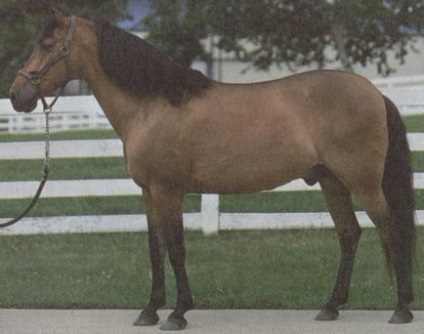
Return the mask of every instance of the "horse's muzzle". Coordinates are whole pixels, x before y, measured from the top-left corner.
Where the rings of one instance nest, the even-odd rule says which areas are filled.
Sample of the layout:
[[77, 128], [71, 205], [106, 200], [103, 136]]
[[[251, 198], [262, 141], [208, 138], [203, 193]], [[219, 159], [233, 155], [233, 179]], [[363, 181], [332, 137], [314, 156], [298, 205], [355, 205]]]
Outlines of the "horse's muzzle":
[[20, 86], [15, 88], [13, 85], [10, 91], [10, 99], [14, 109], [19, 112], [24, 112], [28, 113], [33, 111], [37, 105], [38, 96], [36, 88], [28, 82], [29, 83], [24, 83]]

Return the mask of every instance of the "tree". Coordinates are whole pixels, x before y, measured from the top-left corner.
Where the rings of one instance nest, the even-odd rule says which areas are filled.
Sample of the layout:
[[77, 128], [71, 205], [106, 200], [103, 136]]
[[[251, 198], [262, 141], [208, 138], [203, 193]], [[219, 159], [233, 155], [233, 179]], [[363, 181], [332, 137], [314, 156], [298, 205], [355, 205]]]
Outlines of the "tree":
[[387, 75], [393, 71], [387, 59], [387, 52], [391, 50], [395, 51], [396, 57], [402, 63], [414, 40], [414, 35], [423, 31], [424, 23], [424, 3], [419, 0], [388, 0], [384, 1], [378, 0], [361, 0], [357, 1], [341, 0], [332, 1], [329, 8], [330, 28], [334, 48], [338, 50], [338, 55], [345, 68], [352, 68], [352, 64], [360, 64], [364, 66], [368, 63], [375, 63], [379, 73]]
[[[0, 71], [1, 75], [0, 86], [0, 98], [4, 98], [8, 96], [9, 88], [18, 70], [29, 56], [34, 47], [35, 35], [38, 30], [52, 18], [48, 10], [47, 1], [25, 0], [26, 1], [6, 0], [2, 0], [0, 4]], [[71, 13], [76, 15], [94, 17], [99, 17], [114, 21], [119, 18], [127, 15], [125, 10], [128, 0], [76, 0], [67, 2], [55, 1], [49, 1], [49, 3], [66, 13]]]
[[201, 40], [207, 37], [209, 30], [207, 20], [207, 12], [204, 4], [207, 1], [188, 0], [184, 1], [164, 0], [151, 1], [152, 14], [146, 17], [144, 21], [149, 31], [149, 38], [153, 43], [158, 45], [162, 50], [176, 61], [184, 66], [189, 66], [195, 58], [200, 58], [206, 61], [208, 56], [201, 43]]
[[[162, 47], [172, 56], [181, 61], [181, 57], [175, 57], [177, 49], [179, 55], [184, 55], [186, 48], [194, 51], [181, 62], [190, 63], [197, 56], [205, 58], [205, 48], [199, 46], [198, 40], [211, 33], [218, 37], [217, 46], [233, 54], [238, 59], [252, 64], [257, 68], [266, 69], [273, 64], [285, 65], [291, 68], [302, 65], [314, 64], [318, 67], [339, 60], [345, 70], [353, 71], [353, 65], [360, 64], [364, 66], [371, 63], [376, 65], [380, 73], [388, 75], [392, 70], [387, 58], [388, 52], [394, 50], [400, 62], [404, 61], [405, 55], [411, 51], [414, 37], [423, 31], [424, 3], [420, 0], [266, 0], [261, 1], [251, 0], [160, 0], [161, 6], [153, 6], [154, 10], [146, 21], [154, 41]], [[187, 39], [182, 42], [169, 36], [192, 33], [191, 41]], [[328, 48], [335, 50], [334, 56], [328, 56]], [[178, 24], [168, 24], [170, 17]]]

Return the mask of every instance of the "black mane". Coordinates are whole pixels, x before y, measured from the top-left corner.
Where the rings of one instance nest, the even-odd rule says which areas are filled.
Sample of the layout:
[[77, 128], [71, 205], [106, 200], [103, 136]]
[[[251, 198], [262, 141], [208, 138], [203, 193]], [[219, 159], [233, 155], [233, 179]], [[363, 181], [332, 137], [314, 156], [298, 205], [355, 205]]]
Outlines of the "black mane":
[[161, 53], [156, 47], [144, 40], [122, 30], [103, 20], [94, 20], [97, 30], [97, 35], [99, 54], [99, 60], [102, 67], [109, 79], [122, 89], [141, 98], [163, 96], [173, 105], [179, 105], [186, 99], [201, 92], [210, 87], [211, 80], [196, 70], [182, 67]]

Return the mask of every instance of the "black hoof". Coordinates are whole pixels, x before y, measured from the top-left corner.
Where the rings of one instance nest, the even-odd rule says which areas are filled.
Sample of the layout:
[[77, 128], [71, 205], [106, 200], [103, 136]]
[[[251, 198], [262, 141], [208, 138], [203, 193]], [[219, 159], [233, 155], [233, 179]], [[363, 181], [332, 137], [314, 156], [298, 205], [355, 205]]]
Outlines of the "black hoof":
[[390, 320], [389, 319], [389, 323], [394, 324], [402, 324], [409, 323], [413, 320], [413, 316], [412, 312], [407, 308], [409, 307], [400, 307], [396, 308], [394, 313]]
[[178, 317], [174, 316], [171, 314], [168, 318], [166, 322], [160, 326], [160, 329], [166, 331], [173, 331], [182, 330], [186, 328], [187, 324], [187, 320], [183, 317]]
[[336, 309], [323, 308], [320, 312], [315, 318], [315, 320], [320, 321], [332, 321], [337, 319], [339, 314], [338, 310]]
[[157, 324], [159, 320], [159, 317], [156, 312], [149, 312], [143, 311], [137, 319], [133, 324], [135, 326], [153, 326]]

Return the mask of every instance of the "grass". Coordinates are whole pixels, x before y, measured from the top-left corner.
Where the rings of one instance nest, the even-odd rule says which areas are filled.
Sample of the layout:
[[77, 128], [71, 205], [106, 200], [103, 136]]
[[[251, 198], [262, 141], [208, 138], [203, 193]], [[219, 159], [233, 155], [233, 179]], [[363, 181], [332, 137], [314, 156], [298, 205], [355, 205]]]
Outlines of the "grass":
[[[51, 164], [51, 171], [49, 175], [50, 180], [97, 179], [120, 178], [129, 178], [124, 159], [123, 157], [114, 157], [112, 158], [97, 158], [59, 159], [52, 159]], [[2, 160], [0, 164], [0, 181], [22, 181], [37, 180], [41, 178], [43, 164], [41, 160]]]
[[[220, 196], [220, 212], [227, 213], [235, 212], [244, 213], [301, 212], [317, 212], [328, 211], [323, 196], [321, 192], [276, 192], [274, 193], [263, 193], [243, 195], [231, 195]], [[57, 216], [96, 215], [139, 214], [145, 213], [144, 203], [139, 196], [120, 196], [118, 197], [96, 197], [74, 198], [41, 198], [38, 203], [28, 215], [30, 217]], [[30, 199], [22, 199], [20, 200], [4, 200], [0, 201], [0, 211], [2, 217], [11, 217], [15, 216], [29, 203]], [[190, 194], [185, 197], [183, 209], [185, 213], [200, 212], [200, 195], [194, 194]], [[424, 190], [416, 190], [416, 209], [420, 210], [424, 210]], [[355, 206], [356, 210], [361, 210], [360, 205], [355, 202]]]
[[[317, 192], [293, 192], [291, 193], [267, 193], [230, 196], [221, 196], [220, 203], [220, 212], [285, 212], [326, 211], [326, 206], [321, 193]], [[144, 213], [145, 209], [141, 203], [139, 197], [123, 196], [121, 197], [102, 197], [41, 199], [36, 208], [31, 212], [32, 216], [79, 215], [112, 214], [131, 214]], [[124, 157], [109, 158], [52, 159], [50, 180], [128, 178]], [[0, 181], [18, 181], [39, 180], [41, 176], [42, 161], [34, 160], [2, 160], [0, 166]], [[54, 133], [53, 140], [117, 138], [112, 130], [88, 130]], [[15, 216], [29, 201], [25, 199], [20, 200], [0, 200], [0, 211], [3, 217]], [[404, 118], [409, 131], [424, 131], [424, 116], [409, 116]], [[38, 134], [32, 135], [16, 135], [0, 134], [0, 141], [42, 140], [42, 136]], [[191, 195], [186, 198], [184, 212], [198, 212], [200, 207], [200, 200], [198, 195]], [[424, 172], [424, 152], [412, 152], [412, 164], [414, 172]], [[416, 192], [417, 209], [424, 209], [424, 192], [420, 190]], [[356, 204], [356, 208], [360, 210], [360, 206]]]
[[[51, 133], [52, 140], [72, 140], [95, 139], [108, 139], [119, 138], [113, 130], [108, 129], [106, 130], [78, 130], [57, 132]], [[44, 134], [40, 133], [28, 134], [16, 134], [0, 133], [0, 142], [23, 141], [40, 141], [44, 140]]]
[[[51, 166], [51, 171], [49, 175], [49, 180], [97, 179], [120, 178], [129, 178], [124, 158], [122, 157], [115, 157], [111, 158], [102, 158], [52, 159]], [[42, 172], [42, 160], [2, 160], [0, 164], [0, 181], [27, 181], [40, 179]], [[412, 157], [412, 167], [415, 172], [424, 172], [424, 152], [413, 152]]]
[[[293, 192], [291, 193], [268, 193], [231, 196], [221, 196], [220, 207], [221, 212], [285, 212], [326, 211], [326, 206], [322, 195], [318, 192]], [[131, 214], [144, 213], [145, 211], [138, 197], [124, 196], [120, 197], [105, 197], [73, 198], [66, 199], [66, 206], [63, 198], [49, 199], [41, 199], [39, 203], [31, 215], [36, 216], [118, 214]], [[49, 178], [53, 180], [88, 179], [128, 178], [124, 157], [110, 158], [53, 159], [51, 172]], [[2, 160], [0, 167], [0, 181], [17, 181], [40, 180], [42, 161], [26, 160], [14, 160], [6, 161]], [[54, 139], [109, 138], [115, 136], [112, 130], [100, 130], [95, 131], [83, 131], [58, 133], [54, 134]], [[0, 205], [0, 211], [3, 217], [15, 216], [29, 200], [1, 200]], [[413, 152], [412, 159], [412, 164], [414, 172], [424, 172], [424, 152]], [[192, 195], [185, 200], [185, 212], [198, 212], [200, 207], [200, 196]], [[413, 127], [417, 130], [424, 131], [424, 122], [420, 121], [423, 117], [410, 116], [405, 118], [408, 128]], [[32, 140], [34, 135], [7, 135], [1, 134], [0, 140]], [[424, 209], [424, 191], [416, 191], [417, 209]], [[361, 208], [356, 204], [357, 209]], [[421, 129], [419, 124], [423, 125]]]
[[[54, 132], [52, 135], [52, 140], [65, 140], [88, 139], [103, 139], [118, 138], [116, 134], [113, 130], [109, 129], [103, 130], [74, 130], [70, 131]], [[408, 132], [424, 132], [424, 115], [411, 115], [403, 117], [403, 120]], [[0, 142], [17, 141], [34, 141], [43, 140], [45, 135], [41, 134], [14, 134], [0, 133]]]
[[[295, 309], [320, 308], [331, 292], [336, 272], [339, 253], [338, 242], [333, 230], [312, 230], [221, 232], [219, 236], [206, 238], [197, 232], [186, 232], [188, 255], [187, 267], [197, 308], [284, 308]], [[149, 298], [150, 286], [147, 234], [142, 233], [117, 233], [113, 234], [79, 234], [0, 237], [0, 307], [37, 308], [142, 308]], [[363, 234], [354, 271], [349, 308], [391, 309], [395, 303], [396, 291], [385, 267], [380, 244], [374, 230], [366, 229]], [[220, 197], [220, 212], [284, 212], [325, 211], [326, 207], [321, 192], [294, 192], [290, 193], [266, 193]], [[120, 197], [103, 197], [42, 199], [30, 215], [39, 216], [114, 214], [136, 214], [146, 212], [139, 197], [124, 196]], [[50, 179], [128, 178], [123, 158], [53, 159]], [[41, 173], [41, 161], [22, 160], [18, 161], [1, 161], [0, 181], [25, 180], [39, 180]], [[114, 132], [109, 130], [55, 133], [52, 140], [58, 140], [115, 138]], [[3, 217], [12, 217], [26, 205], [28, 200], [1, 200], [0, 208]], [[424, 309], [424, 278], [419, 267], [414, 277], [416, 296], [415, 308]], [[424, 132], [424, 117], [405, 117], [409, 132]], [[167, 266], [168, 307], [172, 307], [176, 295], [172, 270]], [[184, 204], [184, 212], [199, 212], [200, 196], [188, 195]], [[42, 135], [0, 135], [0, 141], [43, 140]], [[414, 152], [412, 165], [415, 172], [424, 172], [424, 154]], [[417, 209], [424, 209], [424, 191], [416, 191]], [[417, 261], [424, 257], [423, 250], [418, 241]], [[424, 228], [418, 228], [419, 239], [424, 236]]]
[[[95, 197], [73, 198], [50, 198], [46, 199], [41, 198], [33, 209], [28, 215], [28, 217], [63, 216], [88, 215], [105, 215], [128, 214], [140, 214], [145, 213], [145, 206], [140, 196], [120, 196], [118, 197]], [[24, 208], [29, 203], [30, 199], [24, 199], [20, 200], [4, 200], [0, 201], [0, 211], [3, 217], [10, 217], [14, 216]], [[200, 195], [188, 195], [184, 202], [184, 212], [200, 212]]]
[[423, 115], [409, 115], [411, 116], [407, 116], [403, 117], [403, 120], [408, 132], [417, 133], [424, 132], [424, 119]]
[[[187, 268], [197, 308], [239, 308], [316, 309], [322, 306], [331, 291], [336, 273], [339, 251], [335, 231], [324, 229], [308, 230], [223, 232], [217, 237], [204, 237], [200, 232], [186, 232], [187, 254]], [[143, 233], [117, 233], [113, 234], [84, 234], [0, 237], [0, 266], [0, 308], [142, 308], [149, 298], [150, 288], [147, 235]], [[351, 298], [347, 308], [391, 309], [396, 301], [396, 291], [385, 267], [379, 240], [374, 230], [366, 229], [362, 236], [352, 282]], [[424, 308], [424, 280], [419, 268], [415, 274], [415, 289], [417, 296], [414, 308]], [[168, 264], [166, 272], [168, 301], [167, 307], [172, 307], [175, 301], [175, 286], [172, 272]], [[420, 248], [417, 259], [421, 259], [424, 254]], [[424, 230], [420, 227], [418, 235], [423, 236]]]

